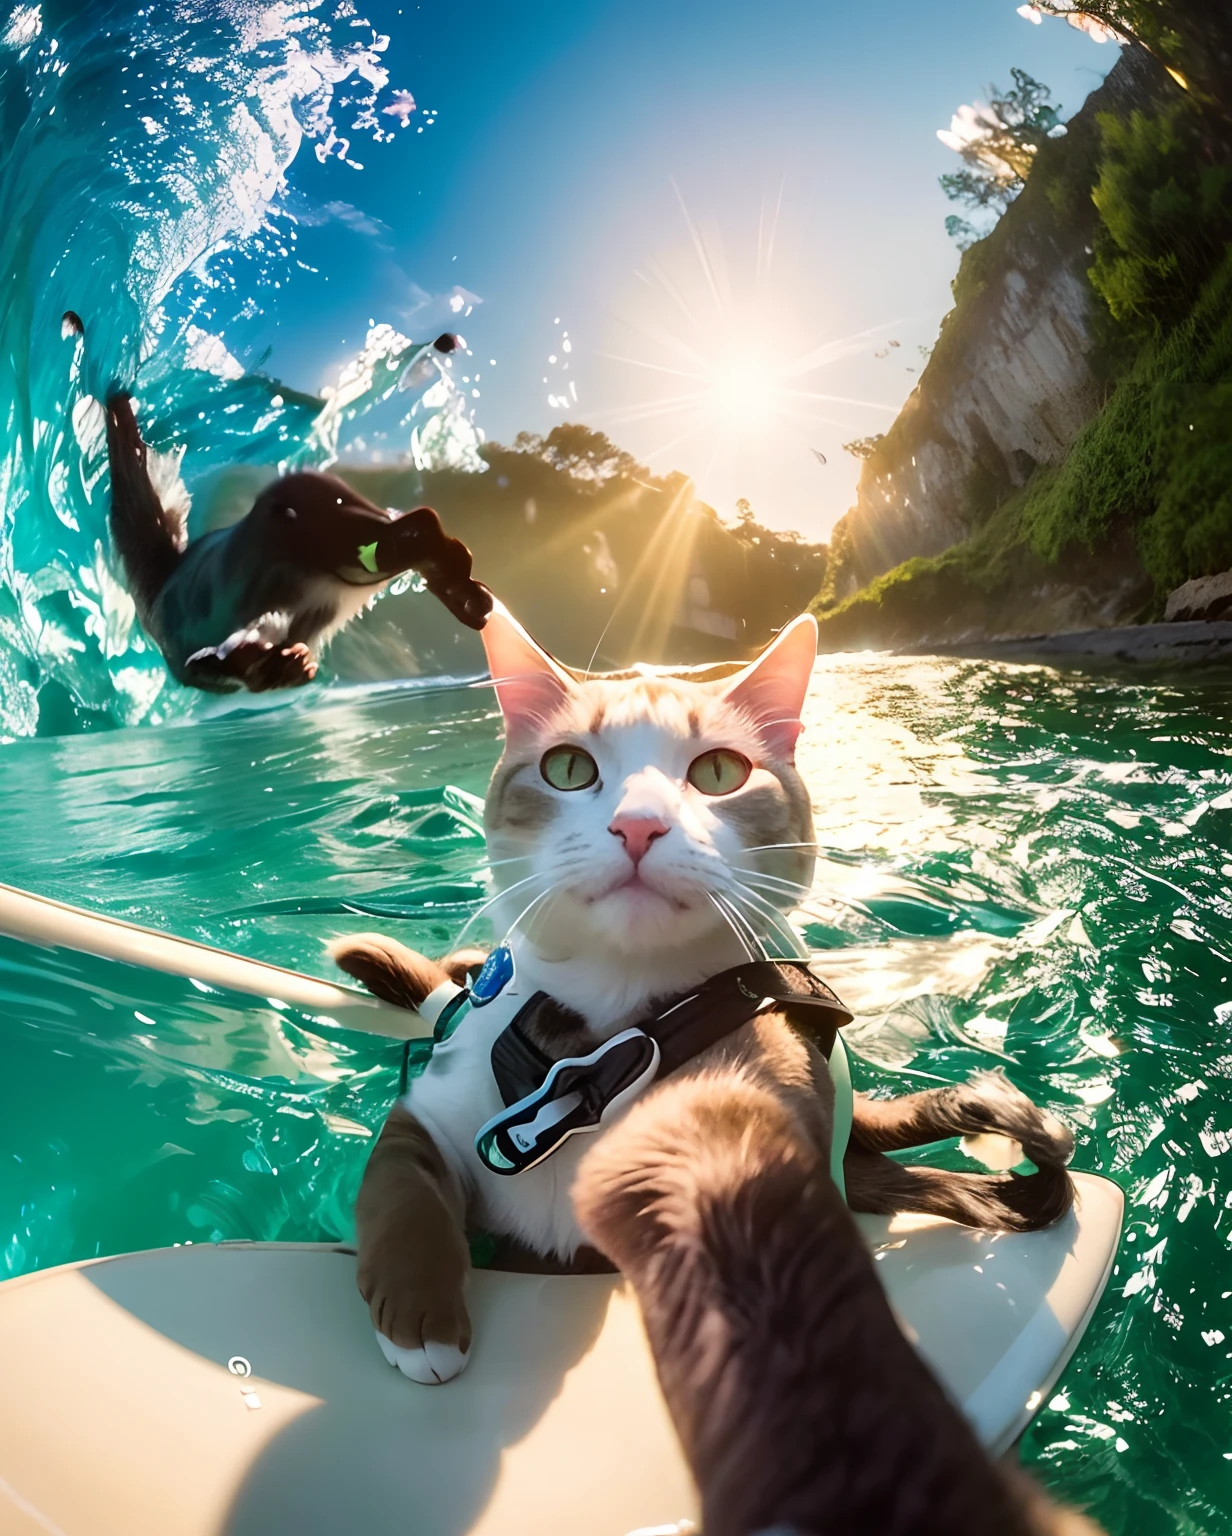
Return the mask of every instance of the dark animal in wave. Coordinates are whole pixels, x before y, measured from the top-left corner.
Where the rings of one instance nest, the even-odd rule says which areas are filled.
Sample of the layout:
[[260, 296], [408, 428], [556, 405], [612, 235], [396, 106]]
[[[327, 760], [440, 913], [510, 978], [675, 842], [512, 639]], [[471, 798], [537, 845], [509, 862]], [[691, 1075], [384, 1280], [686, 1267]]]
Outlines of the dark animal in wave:
[[310, 471], [288, 474], [263, 490], [249, 513], [235, 526], [186, 541], [187, 498], [155, 485], [160, 469], [141, 437], [128, 395], [119, 393], [107, 400], [106, 415], [111, 484], [111, 532], [140, 620], [179, 682], [208, 691], [263, 690], [304, 685], [316, 675], [318, 650], [394, 578], [410, 570], [422, 575], [428, 588], [464, 625], [479, 630], [492, 609], [491, 592], [471, 576], [471, 554], [464, 544], [446, 534], [435, 511], [427, 506], [398, 514], [372, 504], [334, 475]]

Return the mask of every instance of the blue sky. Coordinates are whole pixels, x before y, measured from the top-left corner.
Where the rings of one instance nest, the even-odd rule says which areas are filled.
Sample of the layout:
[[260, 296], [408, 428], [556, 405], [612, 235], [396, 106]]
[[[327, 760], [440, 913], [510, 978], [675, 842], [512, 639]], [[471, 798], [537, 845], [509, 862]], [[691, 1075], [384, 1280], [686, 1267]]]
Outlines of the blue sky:
[[[364, 170], [317, 162], [307, 144], [290, 172], [296, 198], [324, 221], [301, 229], [299, 255], [317, 274], [297, 270], [266, 309], [267, 366], [291, 384], [318, 388], [361, 343], [369, 317], [429, 336], [451, 319], [443, 297], [459, 286], [483, 300], [461, 326], [474, 352], [477, 422], [500, 441], [568, 418], [600, 426], [659, 472], [682, 469], [726, 516], [743, 494], [767, 522], [823, 536], [851, 502], [858, 467], [841, 442], [885, 428], [909, 392], [949, 300], [958, 253], [943, 231], [947, 205], [936, 178], [958, 162], [934, 137], [956, 108], [1019, 65], [1049, 84], [1068, 116], [1111, 66], [1116, 55], [1055, 20], [1035, 27], [1017, 17], [1012, 0], [958, 0], [948, 5], [819, 0], [627, 0], [622, 4], [538, 0], [531, 6], [430, 0], [360, 6], [389, 35], [390, 88], [409, 88], [421, 109], [391, 145], [354, 144]], [[851, 335], [823, 367], [800, 367]], [[552, 408], [572, 383], [578, 404]]]

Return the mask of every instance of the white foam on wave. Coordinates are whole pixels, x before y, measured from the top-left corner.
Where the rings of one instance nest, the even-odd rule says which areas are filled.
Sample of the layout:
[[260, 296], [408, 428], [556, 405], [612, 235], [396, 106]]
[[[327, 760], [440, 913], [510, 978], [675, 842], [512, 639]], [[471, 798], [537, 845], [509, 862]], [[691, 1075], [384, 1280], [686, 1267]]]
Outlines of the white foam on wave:
[[[337, 42], [329, 25], [315, 14], [321, 1], [222, 0], [216, 7], [202, 7], [198, 0], [181, 0], [173, 9], [177, 21], [189, 24], [211, 8], [235, 27], [236, 47], [226, 58], [192, 57], [178, 41], [169, 48], [168, 71], [183, 70], [176, 128], [189, 127], [205, 141], [194, 146], [184, 137], [192, 173], [176, 175], [177, 207], [150, 209], [150, 221], [134, 247], [134, 265], [144, 275], [146, 299], [152, 314], [192, 265], [232, 240], [242, 243], [260, 230], [306, 137], [317, 140], [318, 159], [349, 158], [350, 140], [340, 137], [331, 111], [336, 87], [355, 75], [369, 87], [358, 95], [353, 130], [362, 127], [379, 139], [392, 136], [377, 126], [374, 109], [377, 95], [388, 83], [388, 72], [379, 61], [390, 40], [373, 32], [369, 41]], [[222, 87], [226, 104], [221, 112], [207, 96]], [[351, 27], [364, 27], [351, 5], [336, 8], [350, 13]], [[268, 62], [272, 44], [284, 44], [283, 54]]]
[[42, 30], [41, 5], [19, 6], [15, 8], [3, 33], [0, 37], [0, 44], [10, 48], [21, 50], [29, 46], [40, 34]]

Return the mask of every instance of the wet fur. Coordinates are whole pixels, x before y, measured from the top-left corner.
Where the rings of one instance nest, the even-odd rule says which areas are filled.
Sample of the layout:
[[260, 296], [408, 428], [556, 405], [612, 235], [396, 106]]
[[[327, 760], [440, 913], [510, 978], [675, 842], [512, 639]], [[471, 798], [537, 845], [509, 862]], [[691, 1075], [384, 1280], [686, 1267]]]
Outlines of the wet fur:
[[129, 590], [145, 624], [157, 598], [180, 563], [187, 541], [187, 499], [178, 477], [168, 486], [165, 475], [155, 475], [157, 458], [143, 441], [125, 396], [109, 403], [107, 414], [107, 432], [111, 478], [111, 526], [113, 540], [123, 562]]
[[[394, 515], [368, 502], [335, 477], [310, 471], [285, 476], [260, 494], [251, 512], [237, 524], [187, 542], [188, 498], [178, 477], [179, 458], [154, 454], [142, 440], [128, 395], [119, 393], [107, 400], [106, 419], [111, 486], [111, 534], [142, 624], [179, 682], [210, 692], [300, 687], [316, 677], [318, 651], [403, 569], [419, 570], [432, 592], [464, 623], [479, 628], [491, 606], [491, 594], [471, 577], [471, 556], [464, 545], [446, 535], [430, 507]], [[389, 548], [394, 563], [374, 570], [356, 565], [358, 547]]]

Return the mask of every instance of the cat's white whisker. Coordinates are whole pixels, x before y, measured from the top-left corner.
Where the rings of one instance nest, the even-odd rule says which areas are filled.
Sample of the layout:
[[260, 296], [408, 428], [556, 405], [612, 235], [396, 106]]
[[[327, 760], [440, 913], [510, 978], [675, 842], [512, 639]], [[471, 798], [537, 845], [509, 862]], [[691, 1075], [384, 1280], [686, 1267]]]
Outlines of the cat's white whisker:
[[[724, 921], [731, 929], [751, 959], [756, 960], [766, 958], [766, 951], [757, 934], [733, 906], [717, 894], [711, 891], [705, 893]], [[751, 936], [753, 943], [749, 942]]]
[[[850, 910], [861, 911], [859, 907], [849, 903], [837, 903], [828, 911], [807, 900], [793, 900], [792, 909], [827, 924], [834, 924], [837, 914], [835, 908], [845, 906]], [[745, 885], [744, 889], [752, 896], [753, 892], [751, 887]], [[771, 895], [778, 894], [770, 890]]]
[[548, 878], [541, 873], [537, 872], [497, 892], [480, 905], [470, 916], [453, 942], [455, 948], [460, 948], [463, 941], [475, 923], [502, 899], [522, 889], [537, 880], [542, 880]]
[[475, 867], [481, 870], [491, 870], [519, 863], [533, 862], [533, 855], [519, 855], [495, 860], [488, 860], [478, 861]]
[[[544, 891], [539, 893], [523, 910], [508, 928], [506, 937], [511, 936], [539, 903], [560, 893], [561, 887], [559, 882], [555, 882]], [[529, 930], [527, 936], [530, 937]]]
[[[796, 884], [744, 870], [734, 863], [731, 867], [734, 885], [738, 888], [748, 890], [760, 885], [765, 895], [778, 895], [781, 900], [786, 899], [795, 902], [798, 897], [808, 895], [808, 890]], [[741, 880], [740, 874], [746, 875], [748, 880]], [[783, 911], [781, 906], [775, 910]]]
[[793, 949], [798, 952], [806, 949], [799, 935], [783, 913], [770, 902], [749, 887], [736, 880], [735, 885], [742, 894], [737, 894], [737, 890], [729, 889], [728, 894], [733, 902], [749, 908], [769, 922], [779, 935], [788, 939]]
[[816, 842], [802, 841], [804, 842], [779, 842], [762, 845], [755, 845], [745, 848], [741, 851], [746, 854], [769, 851], [807, 849], [819, 850], [826, 846]]
[[[814, 895], [812, 887], [761, 872], [748, 870], [745, 866], [733, 865], [747, 878], [744, 883], [760, 887], [769, 893], [781, 895], [792, 898], [794, 904], [803, 908], [804, 898], [812, 898], [815, 902], [824, 898]], [[828, 899], [833, 907], [845, 907], [850, 910], [866, 911], [862, 904], [831, 895]]]
[[802, 882], [792, 881], [786, 878], [768, 875], [764, 872], [750, 869], [744, 865], [733, 863], [731, 868], [768, 887], [777, 886], [785, 892], [796, 892], [803, 896], [808, 895], [812, 887]]
[[773, 902], [739, 882], [733, 882], [727, 893], [729, 900], [745, 908], [762, 923], [768, 922], [776, 931], [781, 932], [788, 925], [786, 915]]

